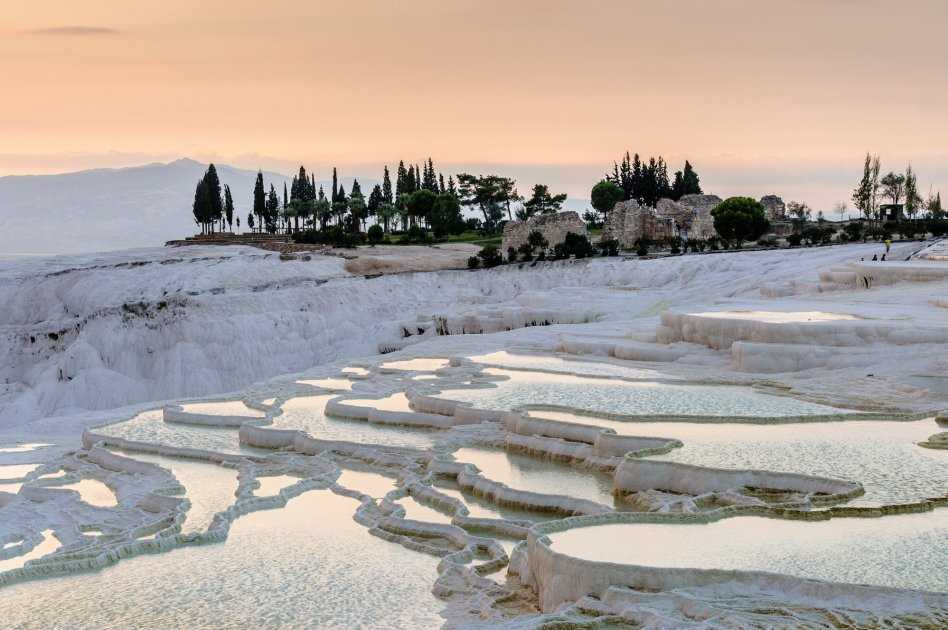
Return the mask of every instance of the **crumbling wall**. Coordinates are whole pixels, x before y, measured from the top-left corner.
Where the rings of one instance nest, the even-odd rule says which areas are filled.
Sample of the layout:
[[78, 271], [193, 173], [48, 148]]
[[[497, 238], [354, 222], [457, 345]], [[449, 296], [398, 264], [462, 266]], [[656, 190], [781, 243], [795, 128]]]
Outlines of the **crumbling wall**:
[[535, 216], [525, 221], [509, 222], [504, 227], [502, 242], [502, 251], [506, 252], [509, 247], [519, 248], [522, 244], [526, 243], [530, 233], [535, 230], [540, 232], [551, 246], [563, 242], [567, 233], [571, 232], [584, 236], [588, 235], [586, 226], [576, 211], [568, 211], [555, 214], [544, 214]]
[[767, 218], [772, 222], [780, 222], [785, 221], [787, 217], [786, 212], [786, 205], [780, 196], [770, 194], [764, 196], [760, 199], [760, 203], [764, 206]]

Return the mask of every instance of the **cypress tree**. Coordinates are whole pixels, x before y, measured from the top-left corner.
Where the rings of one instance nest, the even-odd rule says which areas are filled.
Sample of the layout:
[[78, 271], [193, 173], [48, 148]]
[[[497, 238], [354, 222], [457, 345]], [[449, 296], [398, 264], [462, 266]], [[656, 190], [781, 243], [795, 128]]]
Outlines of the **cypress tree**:
[[702, 194], [702, 190], [700, 186], [699, 176], [694, 170], [690, 162], [686, 160], [682, 177], [684, 194]]
[[[288, 205], [288, 201], [287, 190], [286, 182], [284, 182], [283, 204], [283, 208], [285, 209]], [[294, 178], [294, 182], [295, 184], [295, 180]]]
[[223, 204], [221, 194], [221, 186], [215, 166], [211, 162], [205, 175], [205, 180], [207, 188], [206, 192], [208, 205], [207, 215], [207, 222], [212, 223], [221, 219], [223, 215]]
[[[263, 227], [263, 218], [266, 214], [266, 196], [262, 172], [258, 171], [253, 192], [253, 214], [258, 217], [257, 225], [261, 228]], [[252, 229], [253, 224], [250, 224]]]
[[[225, 185], [224, 190], [224, 210], [226, 221], [229, 227], [232, 227], [234, 215], [234, 203], [229, 185]], [[238, 226], [239, 224], [239, 217], [238, 219]]]
[[390, 204], [393, 203], [393, 193], [389, 170], [386, 164], [384, 170], [382, 188], [382, 193], [383, 201]]
[[439, 183], [438, 186], [438, 192], [443, 195], [446, 191], [444, 178], [442, 173], [439, 173], [438, 178]]
[[338, 188], [337, 171], [335, 167], [333, 167], [332, 180], [332, 195], [331, 200], [334, 204], [338, 199]]

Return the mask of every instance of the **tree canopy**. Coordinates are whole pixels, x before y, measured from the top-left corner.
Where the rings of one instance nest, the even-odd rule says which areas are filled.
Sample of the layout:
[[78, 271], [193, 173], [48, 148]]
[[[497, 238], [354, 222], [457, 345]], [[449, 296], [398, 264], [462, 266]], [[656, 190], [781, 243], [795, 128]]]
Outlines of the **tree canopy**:
[[731, 197], [717, 205], [711, 212], [715, 229], [720, 236], [727, 241], [739, 247], [744, 241], [757, 239], [765, 233], [770, 227], [769, 222], [766, 217], [765, 208], [759, 201], [748, 197]]

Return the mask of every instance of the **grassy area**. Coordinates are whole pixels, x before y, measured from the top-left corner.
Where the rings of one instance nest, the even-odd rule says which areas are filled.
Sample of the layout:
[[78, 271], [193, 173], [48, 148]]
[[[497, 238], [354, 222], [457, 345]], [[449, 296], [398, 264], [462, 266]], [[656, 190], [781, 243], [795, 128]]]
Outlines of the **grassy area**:
[[[489, 236], [485, 236], [475, 231], [466, 231], [459, 235], [449, 235], [447, 238], [434, 241], [430, 244], [445, 243], [469, 243], [481, 246], [492, 245], [500, 247], [502, 238], [500, 234]], [[402, 242], [404, 235], [389, 235], [390, 244], [394, 245], [411, 244], [418, 244]]]

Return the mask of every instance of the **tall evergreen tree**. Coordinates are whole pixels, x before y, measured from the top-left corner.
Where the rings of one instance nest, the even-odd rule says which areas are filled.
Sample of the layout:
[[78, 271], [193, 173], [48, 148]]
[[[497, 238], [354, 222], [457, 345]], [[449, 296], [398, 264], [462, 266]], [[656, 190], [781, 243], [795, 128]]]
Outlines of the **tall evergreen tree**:
[[382, 187], [382, 191], [383, 201], [390, 204], [394, 202], [392, 187], [389, 170], [386, 164], [384, 168]]
[[334, 204], [338, 199], [338, 186], [337, 171], [335, 167], [333, 167], [332, 178], [332, 183], [331, 200]]
[[[284, 182], [283, 203], [283, 207], [285, 208], [288, 206], [289, 202], [287, 192], [287, 187], [286, 182]], [[294, 178], [294, 182], [295, 184], [295, 180]]]
[[280, 203], [279, 197], [273, 184], [271, 182], [269, 193], [267, 197], [266, 208], [266, 217], [267, 231], [273, 234], [276, 230], [277, 220], [279, 215]]
[[[231, 191], [228, 184], [224, 186], [224, 211], [227, 224], [231, 228], [233, 224], [234, 214], [234, 204]], [[239, 217], [238, 219], [238, 226], [239, 224]]]
[[700, 178], [688, 160], [686, 160], [682, 176], [683, 188], [683, 195], [698, 194], [703, 194], [700, 184]]
[[440, 194], [444, 194], [446, 192], [445, 181], [442, 173], [439, 173], [438, 178], [438, 186], [439, 192]]
[[[263, 219], [266, 214], [266, 194], [264, 186], [264, 182], [262, 172], [258, 171], [255, 182], [253, 194], [253, 214], [258, 217], [257, 222], [258, 227], [263, 228]], [[252, 223], [249, 227], [253, 228]]]

